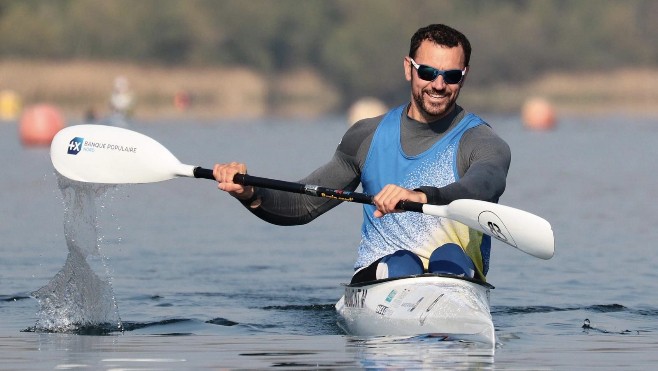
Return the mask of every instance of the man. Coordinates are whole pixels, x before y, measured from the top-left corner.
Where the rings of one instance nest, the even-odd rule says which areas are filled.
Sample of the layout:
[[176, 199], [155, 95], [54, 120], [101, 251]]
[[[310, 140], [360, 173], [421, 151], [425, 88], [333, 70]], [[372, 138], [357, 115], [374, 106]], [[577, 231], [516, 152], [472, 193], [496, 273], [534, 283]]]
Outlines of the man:
[[[364, 205], [364, 219], [352, 283], [429, 272], [461, 275], [485, 281], [489, 262], [490, 238], [458, 222], [414, 212], [399, 212], [395, 207], [400, 200], [437, 204], [447, 204], [457, 199], [474, 199], [497, 202], [504, 190], [511, 157], [509, 146], [479, 117], [466, 111], [455, 103], [468, 73], [471, 50], [470, 43], [461, 32], [437, 23], [420, 29], [412, 36], [409, 54], [403, 61], [405, 76], [411, 87], [411, 99], [409, 103], [396, 108], [381, 116], [359, 121], [346, 132], [332, 159], [300, 182], [353, 191], [361, 184], [365, 193], [374, 194], [374, 205]], [[234, 163], [216, 164], [213, 171], [218, 187], [239, 199], [253, 214], [273, 224], [284, 225], [305, 224], [337, 205], [340, 201], [243, 186], [233, 183], [234, 174], [247, 172], [246, 164]]]

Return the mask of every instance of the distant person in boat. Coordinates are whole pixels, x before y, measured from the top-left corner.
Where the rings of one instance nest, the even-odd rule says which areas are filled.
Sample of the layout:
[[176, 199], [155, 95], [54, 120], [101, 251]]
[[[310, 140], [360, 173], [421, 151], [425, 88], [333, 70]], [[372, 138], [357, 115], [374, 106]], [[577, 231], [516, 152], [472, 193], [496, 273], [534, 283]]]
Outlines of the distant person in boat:
[[[414, 212], [401, 212], [394, 207], [402, 200], [443, 205], [458, 199], [472, 199], [497, 202], [504, 191], [511, 158], [510, 148], [483, 119], [457, 105], [457, 98], [468, 74], [471, 49], [469, 41], [461, 32], [442, 24], [434, 24], [420, 29], [412, 36], [409, 54], [403, 58], [403, 73], [410, 86], [410, 101], [380, 116], [359, 121], [348, 129], [332, 158], [299, 182], [353, 191], [361, 184], [365, 193], [374, 194], [374, 205], [364, 205], [362, 232], [352, 283], [392, 277], [429, 273], [453, 274], [485, 281], [489, 263], [491, 241], [489, 237], [458, 222]], [[254, 214], [265, 221], [279, 225], [298, 225], [307, 223], [338, 205], [341, 201], [238, 185], [231, 181], [236, 173], [248, 173], [245, 163], [232, 162], [214, 165], [213, 173], [219, 188], [237, 198]]]

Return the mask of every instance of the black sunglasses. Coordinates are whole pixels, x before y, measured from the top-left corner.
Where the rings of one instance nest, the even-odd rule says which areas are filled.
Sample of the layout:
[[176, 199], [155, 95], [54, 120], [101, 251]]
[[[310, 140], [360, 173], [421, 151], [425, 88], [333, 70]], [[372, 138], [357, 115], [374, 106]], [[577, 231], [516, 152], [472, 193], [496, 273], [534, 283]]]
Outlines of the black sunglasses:
[[418, 65], [410, 56], [410, 60], [413, 66], [413, 67], [417, 69], [418, 75], [422, 80], [429, 81], [433, 81], [439, 76], [443, 76], [444, 82], [447, 84], [456, 84], [460, 82], [465, 74], [466, 69], [461, 70], [457, 69], [449, 70], [439, 70], [433, 67], [425, 65]]

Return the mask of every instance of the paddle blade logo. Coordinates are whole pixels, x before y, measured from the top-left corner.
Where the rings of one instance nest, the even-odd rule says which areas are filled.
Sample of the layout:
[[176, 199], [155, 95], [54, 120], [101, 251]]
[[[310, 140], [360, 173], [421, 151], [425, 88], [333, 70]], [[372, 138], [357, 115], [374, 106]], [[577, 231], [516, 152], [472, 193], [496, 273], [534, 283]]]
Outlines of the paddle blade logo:
[[485, 211], [480, 214], [478, 220], [483, 229], [491, 231], [491, 236], [501, 241], [509, 244], [516, 247], [516, 243], [500, 218], [494, 213], [490, 211]]
[[67, 153], [73, 155], [77, 155], [82, 149], [84, 141], [84, 138], [78, 137], [74, 137], [69, 143]]

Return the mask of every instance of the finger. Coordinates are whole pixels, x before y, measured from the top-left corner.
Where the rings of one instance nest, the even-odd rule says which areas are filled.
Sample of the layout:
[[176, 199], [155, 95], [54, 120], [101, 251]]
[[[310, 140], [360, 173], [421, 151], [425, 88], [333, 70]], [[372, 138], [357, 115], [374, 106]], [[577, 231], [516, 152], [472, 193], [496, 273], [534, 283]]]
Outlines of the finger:
[[394, 212], [399, 201], [404, 192], [403, 188], [395, 186], [391, 186], [386, 189], [384, 205], [387, 212]]
[[227, 183], [231, 180], [227, 178], [227, 170], [228, 164], [217, 164], [213, 169], [213, 176], [214, 174], [216, 180], [220, 183]]
[[377, 208], [377, 210], [383, 214], [391, 213], [396, 211], [396, 206], [399, 200], [402, 193], [403, 188], [393, 185], [387, 185], [373, 198], [373, 202]]
[[234, 162], [227, 164], [216, 164], [213, 168], [213, 175], [218, 182], [218, 188], [225, 191], [232, 192], [238, 192], [242, 191], [243, 187], [241, 185], [233, 183], [233, 179], [236, 173], [242, 171], [246, 172], [246, 165]]

